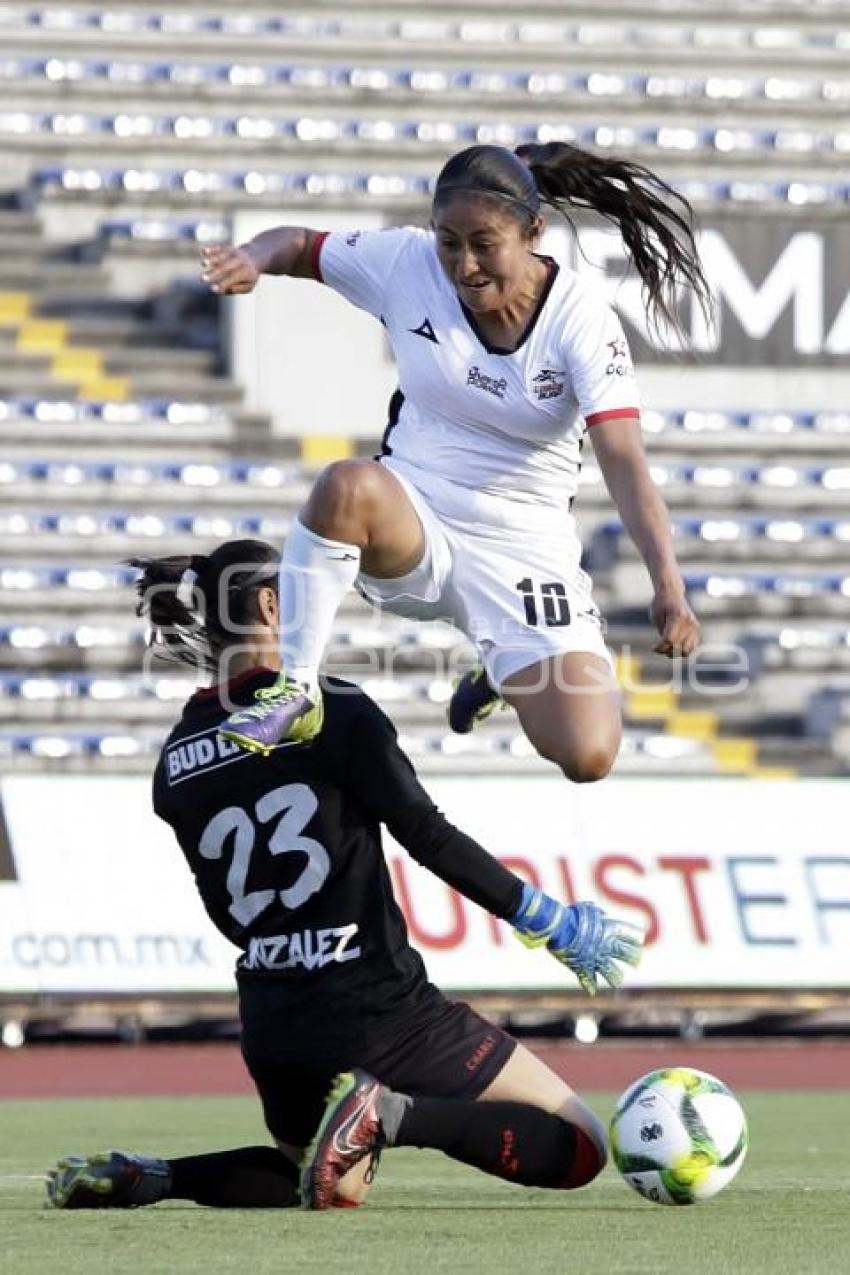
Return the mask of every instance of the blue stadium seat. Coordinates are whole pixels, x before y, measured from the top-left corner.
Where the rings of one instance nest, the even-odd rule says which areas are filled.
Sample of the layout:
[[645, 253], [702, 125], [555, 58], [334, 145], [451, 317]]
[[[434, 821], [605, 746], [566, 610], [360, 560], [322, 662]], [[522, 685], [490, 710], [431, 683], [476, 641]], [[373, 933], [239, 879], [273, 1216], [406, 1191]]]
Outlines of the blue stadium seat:
[[170, 425], [222, 423], [231, 420], [226, 409], [214, 404], [181, 400], [147, 399], [126, 402], [94, 401], [77, 399], [19, 396], [0, 399], [0, 423], [15, 419], [32, 420], [35, 424], [98, 422], [119, 424], [138, 423], [147, 420], [166, 422]]
[[684, 572], [684, 580], [688, 592], [694, 595], [704, 594], [714, 598], [751, 598], [760, 595], [776, 595], [792, 598], [824, 597], [828, 595], [850, 597], [850, 577], [837, 572], [779, 572], [775, 573], [753, 572], [702, 572]]
[[773, 58], [809, 48], [819, 50], [842, 49], [843, 30], [838, 18], [832, 27], [782, 26], [736, 26], [733, 22], [702, 24], [697, 20], [670, 21], [661, 24], [626, 21], [604, 13], [594, 21], [565, 21], [550, 17], [518, 20], [484, 15], [459, 19], [431, 17], [324, 16], [255, 14], [243, 12], [207, 13], [200, 11], [30, 8], [9, 10], [0, 20], [9, 27], [131, 36], [135, 33], [172, 38], [198, 36], [266, 40], [273, 36], [297, 40], [347, 43], [354, 40], [393, 41], [418, 45], [432, 43], [551, 46], [574, 45], [580, 48], [631, 47], [642, 50], [705, 50], [732, 53], [747, 50]]
[[200, 244], [230, 240], [231, 224], [227, 219], [182, 220], [171, 218], [121, 218], [102, 221], [98, 228], [99, 237], [105, 241], [126, 240], [154, 243], [186, 242]]
[[[194, 197], [219, 194], [231, 199], [304, 194], [314, 198], [322, 195], [367, 197], [385, 202], [389, 198], [423, 198], [433, 191], [434, 172], [362, 172], [319, 170], [292, 172], [258, 170], [237, 171], [194, 167], [190, 169], [147, 167], [117, 168], [73, 165], [40, 166], [33, 171], [31, 179], [34, 190], [49, 195], [106, 192], [122, 192], [136, 196], [158, 194], [170, 197]], [[809, 202], [843, 204], [850, 199], [850, 181], [814, 182], [805, 180], [774, 182], [736, 181], [683, 177], [675, 182], [678, 190], [694, 203], [717, 202], [803, 205]]]
[[293, 87], [302, 93], [347, 89], [397, 95], [401, 91], [417, 95], [465, 92], [478, 97], [526, 94], [537, 100], [542, 96], [584, 96], [633, 103], [648, 100], [683, 99], [693, 103], [812, 102], [845, 102], [850, 94], [845, 80], [816, 75], [688, 75], [674, 72], [633, 75], [603, 71], [580, 73], [549, 70], [458, 69], [454, 67], [409, 67], [236, 62], [126, 57], [94, 58], [69, 56], [42, 57], [16, 56], [0, 58], [0, 81], [43, 79], [58, 83], [112, 82], [116, 84], [169, 82], [176, 85], [196, 85], [226, 82], [243, 89], [276, 85]]
[[82, 565], [67, 566], [63, 565], [41, 566], [26, 565], [19, 563], [0, 563], [0, 592], [23, 593], [36, 590], [50, 590], [54, 595], [61, 591], [73, 591], [96, 592], [108, 589], [112, 590], [131, 585], [138, 575], [132, 568]]
[[[811, 737], [826, 739], [833, 737], [839, 727], [843, 727], [845, 732], [850, 731], [850, 685], [837, 685], [824, 687], [816, 691], [810, 698], [804, 717], [805, 733]], [[850, 747], [844, 751], [850, 752]]]
[[[763, 436], [778, 440], [794, 436], [828, 439], [834, 438], [839, 450], [850, 437], [850, 411], [816, 412], [737, 412], [689, 408], [660, 411], [648, 409], [642, 415], [644, 433], [653, 439], [681, 436], [692, 438], [721, 436], [724, 440], [736, 437], [751, 439]], [[0, 421], [23, 417], [39, 422], [96, 420], [115, 423], [164, 420], [170, 424], [219, 422], [229, 420], [227, 409], [217, 405], [176, 400], [152, 399], [102, 403], [72, 399], [47, 399], [30, 396], [0, 397]], [[156, 238], [162, 232], [199, 241], [225, 227], [228, 223], [214, 219], [134, 219], [102, 222], [103, 233]]]
[[680, 432], [690, 437], [713, 435], [727, 436], [738, 433], [754, 436], [764, 434], [779, 438], [801, 433], [823, 436], [850, 436], [850, 412], [733, 412], [716, 410], [708, 411], [690, 408], [682, 411], [659, 412], [651, 410], [644, 412], [642, 417], [644, 432], [655, 436]]
[[53, 730], [37, 732], [0, 732], [0, 756], [9, 760], [22, 755], [51, 760], [64, 760], [71, 758], [111, 757], [125, 759], [137, 757], [155, 757], [165, 737], [162, 731], [141, 733], [134, 730], [132, 734], [125, 732], [99, 733], [91, 732], [65, 732]]
[[46, 648], [84, 651], [115, 647], [137, 648], [144, 645], [144, 634], [141, 628], [91, 622], [72, 626], [26, 622], [14, 625], [6, 624], [0, 625], [0, 650], [6, 649], [17, 653], [36, 652]]
[[[0, 730], [0, 757], [9, 762], [18, 757], [30, 757], [63, 762], [72, 758], [152, 758], [156, 756], [167, 733], [165, 729], [134, 730], [130, 732], [115, 730], [67, 730], [54, 728], [47, 730]], [[525, 737], [515, 729], [508, 731], [486, 730], [463, 737], [448, 733], [399, 733], [399, 743], [414, 759], [435, 761], [442, 757], [456, 770], [458, 756], [468, 757], [474, 761], [503, 762], [514, 770], [518, 762], [527, 762], [536, 767], [540, 763]], [[690, 773], [712, 769], [712, 754], [704, 741], [648, 732], [625, 731], [620, 752], [620, 767], [624, 770], [648, 770], [657, 773], [660, 759], [668, 770]]]
[[[803, 518], [756, 515], [739, 515], [732, 513], [705, 517], [673, 517], [671, 524], [679, 553], [694, 545], [743, 545], [757, 558], [760, 546], [779, 546], [798, 545], [803, 550], [819, 543], [840, 553], [847, 554], [840, 546], [850, 544], [850, 518], [808, 517]], [[603, 570], [616, 560], [627, 535], [620, 520], [612, 519], [604, 522], [594, 529], [588, 551], [590, 570]]]
[[677, 151], [692, 154], [750, 155], [758, 158], [790, 154], [845, 155], [849, 131], [799, 127], [781, 130], [736, 127], [708, 128], [660, 123], [631, 124], [625, 121], [584, 125], [564, 121], [552, 122], [502, 120], [497, 123], [465, 118], [434, 120], [404, 120], [298, 115], [216, 115], [197, 111], [179, 114], [137, 111], [108, 115], [79, 111], [46, 112], [17, 110], [0, 113], [0, 135], [49, 135], [78, 140], [110, 136], [131, 142], [136, 139], [172, 139], [176, 141], [273, 141], [282, 139], [312, 145], [321, 142], [351, 141], [371, 145], [399, 146], [410, 142], [465, 144], [496, 141], [512, 147], [524, 142], [571, 141], [604, 149]]
[[0, 539], [19, 537], [39, 540], [39, 546], [76, 541], [80, 539], [97, 541], [102, 538], [127, 537], [129, 541], [143, 544], [149, 540], [168, 537], [263, 538], [275, 541], [282, 540], [289, 528], [290, 518], [271, 514], [192, 513], [179, 514], [92, 512], [66, 511], [57, 512], [5, 512], [0, 515]]
[[763, 625], [745, 630], [738, 639], [739, 644], [746, 652], [751, 675], [755, 677], [766, 671], [793, 669], [808, 671], [839, 670], [850, 671], [850, 628], [845, 624], [830, 625], [822, 620], [818, 623], [801, 624]]

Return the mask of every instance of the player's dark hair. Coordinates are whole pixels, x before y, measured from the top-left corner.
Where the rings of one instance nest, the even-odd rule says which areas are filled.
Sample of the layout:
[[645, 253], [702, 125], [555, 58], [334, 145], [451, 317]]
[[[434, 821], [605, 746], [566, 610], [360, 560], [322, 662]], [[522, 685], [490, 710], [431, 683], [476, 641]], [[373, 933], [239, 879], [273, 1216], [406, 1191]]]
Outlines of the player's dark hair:
[[223, 648], [239, 640], [240, 626], [248, 626], [255, 617], [252, 598], [260, 586], [277, 587], [280, 552], [264, 541], [245, 539], [228, 541], [216, 547], [211, 554], [129, 559], [127, 563], [142, 572], [136, 583], [138, 598], [135, 614], [146, 617], [150, 625], [149, 644], [165, 656], [194, 667], [214, 671]]
[[710, 289], [700, 264], [693, 232], [693, 211], [688, 201], [648, 168], [623, 159], [593, 154], [569, 143], [522, 144], [515, 152], [493, 145], [476, 145], [456, 154], [446, 164], [435, 181], [434, 207], [456, 192], [477, 193], [499, 197], [527, 229], [531, 227], [544, 203], [556, 209], [572, 224], [569, 209], [589, 209], [617, 226], [644, 287], [651, 322], [658, 328], [666, 321], [678, 332], [682, 327], [677, 311], [677, 289], [682, 283], [693, 290], [706, 314], [710, 309]]

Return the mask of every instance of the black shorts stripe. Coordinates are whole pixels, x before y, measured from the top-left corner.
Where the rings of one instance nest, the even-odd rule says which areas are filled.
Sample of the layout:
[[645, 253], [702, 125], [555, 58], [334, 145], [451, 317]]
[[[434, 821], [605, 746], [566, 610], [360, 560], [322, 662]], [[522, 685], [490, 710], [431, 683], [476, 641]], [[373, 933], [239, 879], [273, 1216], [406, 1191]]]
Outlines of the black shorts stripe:
[[400, 389], [396, 389], [392, 395], [388, 405], [388, 420], [381, 441], [381, 449], [377, 459], [381, 456], [387, 456], [392, 454], [392, 449], [389, 441], [392, 431], [397, 424], [404, 401], [404, 394]]

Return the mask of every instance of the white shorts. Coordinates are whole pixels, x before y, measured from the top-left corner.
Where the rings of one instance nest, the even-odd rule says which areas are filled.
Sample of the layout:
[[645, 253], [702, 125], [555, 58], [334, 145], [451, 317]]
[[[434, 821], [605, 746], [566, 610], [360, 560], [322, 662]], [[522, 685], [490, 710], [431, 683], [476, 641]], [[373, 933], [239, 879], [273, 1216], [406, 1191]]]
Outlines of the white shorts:
[[406, 618], [448, 621], [462, 631], [476, 647], [492, 684], [497, 690], [514, 673], [553, 656], [573, 652], [588, 652], [614, 665], [603, 639], [604, 623], [593, 601], [591, 578], [580, 568], [580, 547], [571, 515], [566, 511], [508, 501], [436, 479], [392, 457], [381, 460], [402, 485], [422, 524], [426, 549], [417, 567], [401, 578], [381, 579], [361, 573], [356, 586], [371, 604]]

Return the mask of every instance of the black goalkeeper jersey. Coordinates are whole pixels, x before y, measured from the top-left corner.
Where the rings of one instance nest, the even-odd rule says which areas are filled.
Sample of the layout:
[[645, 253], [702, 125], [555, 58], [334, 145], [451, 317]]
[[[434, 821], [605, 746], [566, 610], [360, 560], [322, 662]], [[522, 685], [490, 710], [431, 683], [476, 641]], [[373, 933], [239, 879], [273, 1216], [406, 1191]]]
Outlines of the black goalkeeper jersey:
[[[409, 760], [400, 748], [391, 722], [367, 695], [352, 684], [329, 678], [324, 684], [325, 721], [320, 735], [309, 744], [281, 745], [267, 759], [244, 751], [216, 734], [227, 713], [216, 688], [195, 693], [164, 746], [154, 774], [154, 809], [173, 829], [191, 869], [206, 910], [219, 931], [243, 950], [236, 963], [239, 983], [261, 981], [276, 987], [275, 999], [300, 1018], [332, 1020], [334, 1013], [391, 1012], [403, 1005], [412, 1006], [431, 990], [420, 955], [409, 945], [406, 925], [396, 902], [382, 849], [380, 827], [383, 822], [414, 858], [497, 916], [510, 917], [519, 902], [521, 882], [443, 817], [420, 784]], [[260, 668], [228, 684], [228, 701], [249, 704], [258, 688], [273, 683], [276, 674]]]

